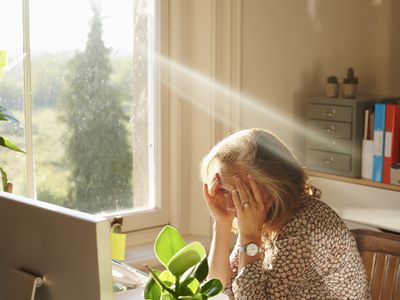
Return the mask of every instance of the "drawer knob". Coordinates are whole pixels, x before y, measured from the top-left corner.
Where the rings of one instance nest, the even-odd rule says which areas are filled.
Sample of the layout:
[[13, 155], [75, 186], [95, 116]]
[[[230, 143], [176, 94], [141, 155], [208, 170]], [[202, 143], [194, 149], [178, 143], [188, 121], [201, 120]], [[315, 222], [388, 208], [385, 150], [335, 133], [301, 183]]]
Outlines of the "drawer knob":
[[336, 116], [336, 110], [334, 109], [325, 109], [323, 113], [324, 116], [326, 117], [335, 118]]
[[336, 131], [335, 125], [326, 125], [324, 128], [324, 130], [325, 132], [334, 134]]
[[323, 143], [323, 145], [329, 148], [333, 148], [336, 147], [336, 142], [334, 141], [328, 141], [324, 140]]
[[334, 157], [331, 156], [327, 158], [324, 158], [323, 162], [328, 165], [332, 164], [333, 162], [334, 164]]

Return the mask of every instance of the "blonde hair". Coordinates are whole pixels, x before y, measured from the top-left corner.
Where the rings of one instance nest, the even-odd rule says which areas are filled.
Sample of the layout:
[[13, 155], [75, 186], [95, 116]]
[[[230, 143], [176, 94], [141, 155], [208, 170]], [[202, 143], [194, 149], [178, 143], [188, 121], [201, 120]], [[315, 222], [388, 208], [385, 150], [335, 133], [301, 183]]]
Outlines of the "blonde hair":
[[209, 167], [212, 161], [216, 160], [223, 164], [231, 166], [237, 166], [241, 169], [253, 175], [258, 183], [264, 186], [271, 196], [272, 204], [271, 209], [267, 212], [263, 235], [270, 240], [280, 230], [299, 207], [305, 198], [320, 198], [320, 191], [309, 184], [309, 180], [301, 166], [293, 154], [279, 138], [270, 132], [260, 129], [254, 128], [238, 131], [228, 136], [214, 146], [208, 154], [203, 159], [201, 165], [201, 173], [202, 181], [206, 182], [208, 177]]

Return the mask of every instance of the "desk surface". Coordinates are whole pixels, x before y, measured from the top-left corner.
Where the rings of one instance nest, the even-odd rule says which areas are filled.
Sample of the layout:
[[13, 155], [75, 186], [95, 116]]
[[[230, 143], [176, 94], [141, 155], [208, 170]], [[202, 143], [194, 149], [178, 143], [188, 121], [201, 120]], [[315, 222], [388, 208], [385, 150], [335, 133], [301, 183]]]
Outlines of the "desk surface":
[[143, 288], [137, 288], [139, 289], [135, 289], [119, 292], [114, 293], [114, 299], [117, 300], [129, 300], [140, 299], [144, 299], [143, 296]]

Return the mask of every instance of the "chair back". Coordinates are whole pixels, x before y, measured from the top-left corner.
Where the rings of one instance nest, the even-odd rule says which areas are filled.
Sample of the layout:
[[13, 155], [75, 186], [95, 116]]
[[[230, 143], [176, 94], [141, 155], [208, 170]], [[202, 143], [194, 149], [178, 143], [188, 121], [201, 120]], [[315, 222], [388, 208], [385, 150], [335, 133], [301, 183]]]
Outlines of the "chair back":
[[379, 232], [361, 229], [351, 230], [356, 240], [358, 249], [365, 267], [367, 275], [372, 298], [374, 300], [382, 300], [387, 299], [396, 300], [400, 300], [400, 235]]

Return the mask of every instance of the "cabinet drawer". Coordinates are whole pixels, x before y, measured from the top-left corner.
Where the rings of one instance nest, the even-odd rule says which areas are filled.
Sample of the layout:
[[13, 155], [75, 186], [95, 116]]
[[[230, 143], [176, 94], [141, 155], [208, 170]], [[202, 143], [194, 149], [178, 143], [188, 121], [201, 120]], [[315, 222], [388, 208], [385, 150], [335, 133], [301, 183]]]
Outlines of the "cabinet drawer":
[[307, 141], [307, 147], [308, 149], [321, 150], [333, 152], [337, 152], [341, 153], [350, 154], [352, 153], [352, 141], [348, 139], [338, 139], [326, 137], [316, 137], [315, 139], [309, 138]]
[[312, 167], [316, 167], [318, 169], [332, 169], [346, 172], [351, 170], [351, 157], [350, 155], [334, 153], [330, 152], [310, 150], [310, 148], [307, 152], [307, 160], [308, 164]]
[[326, 120], [330, 120], [342, 122], [352, 122], [352, 107], [348, 106], [341, 106], [329, 105], [310, 103], [308, 106], [308, 118], [315, 119]]
[[314, 130], [317, 135], [324, 137], [328, 136], [329, 137], [341, 139], [351, 139], [352, 137], [352, 125], [349, 123], [330, 122], [324, 121], [309, 120], [309, 125], [311, 130]]

